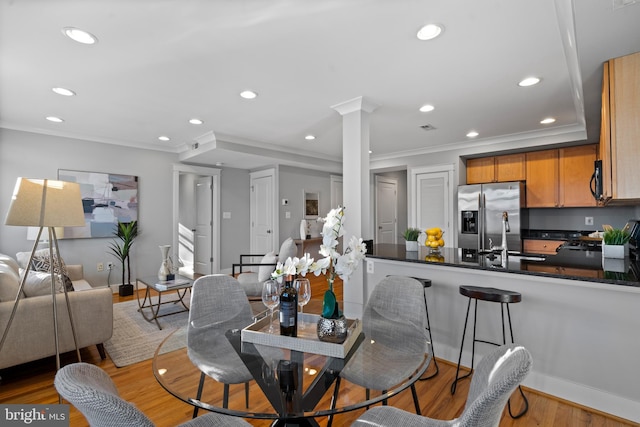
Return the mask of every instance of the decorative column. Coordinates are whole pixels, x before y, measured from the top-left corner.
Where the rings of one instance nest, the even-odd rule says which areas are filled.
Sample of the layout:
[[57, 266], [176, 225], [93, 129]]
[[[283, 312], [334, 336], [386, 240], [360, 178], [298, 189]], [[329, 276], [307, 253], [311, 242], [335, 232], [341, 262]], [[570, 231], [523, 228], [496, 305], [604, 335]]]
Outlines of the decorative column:
[[[359, 236], [366, 240], [372, 237], [371, 222], [370, 179], [369, 167], [370, 131], [370, 115], [378, 106], [361, 97], [332, 106], [343, 118], [343, 202], [345, 207], [347, 239], [352, 235]], [[343, 286], [344, 312], [347, 317], [362, 317], [364, 302], [364, 284], [363, 277], [366, 266], [364, 262], [360, 269], [353, 274]]]

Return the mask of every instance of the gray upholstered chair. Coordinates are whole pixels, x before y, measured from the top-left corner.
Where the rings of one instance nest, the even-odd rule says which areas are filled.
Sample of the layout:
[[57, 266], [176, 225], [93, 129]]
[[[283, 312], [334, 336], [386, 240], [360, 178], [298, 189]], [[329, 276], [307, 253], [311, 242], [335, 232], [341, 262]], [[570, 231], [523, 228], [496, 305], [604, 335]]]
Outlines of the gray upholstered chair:
[[[424, 290], [423, 286], [417, 279], [401, 276], [388, 276], [376, 285], [366, 305], [363, 315], [362, 322], [365, 339], [344, 368], [336, 382], [333, 401], [336, 402], [341, 378], [366, 388], [368, 400], [370, 389], [381, 390], [383, 393], [415, 374], [430, 349], [425, 329], [426, 321], [426, 313], [423, 294]], [[415, 386], [411, 386], [416, 413], [420, 414], [420, 407]]]
[[[246, 295], [236, 280], [230, 276], [220, 274], [200, 277], [194, 282], [191, 292], [189, 319], [187, 331], [187, 351], [191, 362], [202, 371], [200, 382], [196, 398], [200, 400], [206, 374], [224, 385], [223, 407], [228, 407], [229, 384], [240, 384], [245, 383], [245, 394], [248, 401], [248, 383], [253, 377], [224, 334], [231, 329], [241, 329], [253, 323], [253, 315], [251, 307]], [[197, 406], [194, 410], [194, 417], [198, 414]]]
[[[85, 417], [91, 427], [153, 427], [154, 423], [132, 404], [120, 397], [115, 385], [107, 373], [97, 366], [86, 363], [80, 362], [64, 366], [57, 372], [54, 383], [58, 393], [80, 411]], [[243, 427], [251, 425], [242, 419], [215, 413], [209, 413], [180, 425], [180, 426], [199, 427], [211, 426], [226, 427]]]
[[[240, 255], [240, 264], [232, 264], [232, 276], [236, 277], [240, 285], [243, 289], [250, 300], [261, 300], [261, 296], [263, 283], [271, 277], [271, 273], [275, 270], [276, 262], [284, 263], [288, 257], [296, 257], [298, 250], [297, 246], [292, 238], [287, 238], [282, 244], [278, 253], [271, 252], [265, 255], [254, 255], [248, 254], [244, 255]], [[249, 257], [262, 257], [260, 263], [251, 263], [244, 260]], [[243, 268], [249, 266], [258, 267], [257, 272], [243, 272]], [[235, 273], [239, 273], [237, 277]]]
[[532, 358], [528, 350], [516, 344], [510, 344], [499, 347], [482, 359], [477, 368], [472, 379], [465, 407], [460, 417], [453, 420], [435, 420], [417, 415], [392, 407], [374, 407], [366, 412], [352, 424], [352, 426], [365, 427], [378, 426], [429, 427], [464, 426], [483, 427], [498, 427], [505, 406], [510, 396], [531, 370]]

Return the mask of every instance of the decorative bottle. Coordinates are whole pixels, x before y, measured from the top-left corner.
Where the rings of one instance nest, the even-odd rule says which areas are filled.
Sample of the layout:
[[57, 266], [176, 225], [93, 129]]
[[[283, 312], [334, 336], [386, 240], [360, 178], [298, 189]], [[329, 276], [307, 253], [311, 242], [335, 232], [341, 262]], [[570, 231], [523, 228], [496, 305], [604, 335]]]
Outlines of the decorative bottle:
[[286, 336], [297, 337], [297, 317], [298, 297], [296, 289], [293, 286], [293, 276], [290, 275], [285, 277], [285, 282], [280, 294], [280, 307], [279, 312], [280, 334]]

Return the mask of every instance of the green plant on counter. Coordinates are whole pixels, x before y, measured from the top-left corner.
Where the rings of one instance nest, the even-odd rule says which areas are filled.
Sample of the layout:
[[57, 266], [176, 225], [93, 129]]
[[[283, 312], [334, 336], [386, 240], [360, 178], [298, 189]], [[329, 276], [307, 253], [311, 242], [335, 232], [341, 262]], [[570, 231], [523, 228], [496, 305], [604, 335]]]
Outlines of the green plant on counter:
[[609, 245], [623, 245], [627, 243], [631, 237], [629, 233], [626, 228], [624, 229], [619, 229], [614, 228], [606, 230], [603, 234], [603, 240], [604, 244]]
[[408, 228], [404, 231], [403, 236], [406, 241], [417, 241], [419, 236], [420, 236], [421, 230], [417, 228]]

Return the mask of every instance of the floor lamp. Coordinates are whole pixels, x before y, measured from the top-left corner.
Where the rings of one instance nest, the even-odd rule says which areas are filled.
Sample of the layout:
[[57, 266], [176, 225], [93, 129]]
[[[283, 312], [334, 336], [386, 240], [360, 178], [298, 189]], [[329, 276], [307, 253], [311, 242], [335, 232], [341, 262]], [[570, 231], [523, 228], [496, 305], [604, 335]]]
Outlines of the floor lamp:
[[[54, 336], [56, 355], [56, 369], [60, 370], [60, 360], [56, 290], [56, 276], [54, 270], [54, 255], [60, 267], [62, 264], [58, 244], [55, 227], [64, 227], [85, 226], [85, 222], [79, 184], [55, 180], [18, 178], [16, 184], [5, 222], [6, 225], [39, 227], [36, 239], [23, 275], [10, 317], [0, 343], [0, 352], [6, 339], [18, 307], [20, 299], [43, 229], [47, 228], [48, 232], [51, 279], [51, 290], [53, 301]], [[81, 360], [75, 329], [66, 288], [63, 286], [65, 299], [78, 359]]]

